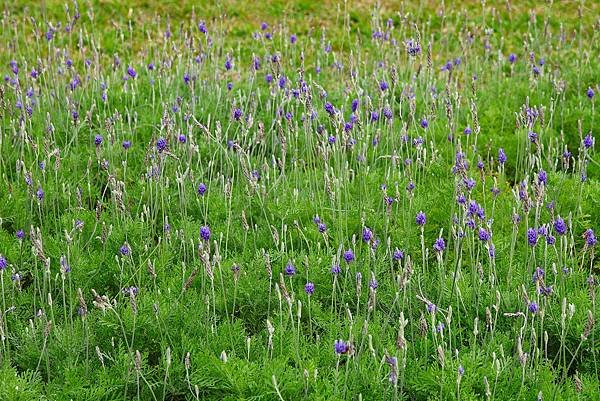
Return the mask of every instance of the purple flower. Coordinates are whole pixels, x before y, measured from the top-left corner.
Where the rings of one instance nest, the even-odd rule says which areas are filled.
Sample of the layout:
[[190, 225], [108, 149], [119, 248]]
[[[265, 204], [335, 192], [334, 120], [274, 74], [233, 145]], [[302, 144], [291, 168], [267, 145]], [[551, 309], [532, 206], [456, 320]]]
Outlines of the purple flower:
[[45, 194], [42, 188], [40, 187], [39, 186], [36, 192], [36, 196], [39, 201], [42, 201], [44, 198]]
[[60, 265], [64, 273], [69, 273], [71, 270], [71, 268], [67, 261], [66, 256], [62, 255], [60, 259]]
[[507, 157], [503, 148], [500, 148], [498, 151], [498, 162], [502, 165], [504, 165], [506, 163], [507, 159]]
[[345, 251], [343, 255], [344, 260], [348, 263], [350, 263], [355, 260], [355, 257], [353, 251], [350, 249], [349, 249]]
[[429, 124], [428, 120], [424, 118], [422, 118], [420, 124], [423, 129], [424, 129], [428, 128]]
[[326, 225], [323, 223], [318, 223], [317, 227], [319, 232], [322, 233], [324, 233], [326, 230]]
[[7, 266], [7, 262], [6, 258], [2, 255], [0, 253], [0, 271], [5, 270]]
[[296, 271], [295, 266], [290, 262], [288, 262], [285, 267], [285, 274], [289, 277], [295, 275]]
[[370, 281], [369, 283], [369, 287], [374, 290], [378, 288], [378, 284], [377, 280], [373, 277]]
[[531, 247], [535, 247], [536, 243], [537, 245], [538, 236], [537, 231], [533, 228], [529, 228], [527, 231], [527, 235], [528, 243]]
[[387, 83], [388, 82], [382, 81], [381, 80], [379, 86], [381, 91], [386, 91], [389, 87]]
[[408, 54], [413, 57], [417, 55], [421, 52], [421, 47], [419, 43], [412, 40], [408, 40], [405, 45]]
[[588, 229], [584, 232], [583, 237], [586, 242], [586, 247], [592, 247], [597, 244], [597, 240], [594, 233], [592, 229]]
[[128, 150], [131, 146], [131, 141], [127, 140], [124, 140], [122, 144], [123, 148], [126, 150]]
[[123, 295], [126, 296], [131, 296], [131, 294], [136, 295], [138, 294], [139, 290], [137, 287], [133, 286], [129, 287], [124, 287], [122, 290]]
[[426, 305], [427, 311], [430, 313], [435, 313], [437, 309], [436, 305], [430, 302], [429, 301]]
[[315, 287], [313, 282], [307, 282], [305, 286], [305, 293], [310, 296], [311, 295], [313, 295]]
[[352, 113], [355, 113], [357, 111], [359, 104], [359, 100], [356, 98], [352, 100], [351, 107]]
[[25, 234], [23, 230], [21, 229], [20, 229], [15, 233], [15, 237], [20, 241], [24, 238]]
[[290, 42], [291, 44], [295, 44], [297, 40], [297, 36], [295, 34], [291, 34], [290, 37]]
[[465, 131], [463, 131], [465, 135], [470, 135], [472, 133], [472, 129], [468, 126], [463, 130]]
[[137, 74], [134, 68], [128, 65], [127, 72], [130, 77], [135, 79], [135, 78]]
[[371, 114], [371, 121], [374, 122], [378, 121], [379, 119], [379, 113], [376, 111], [372, 111]]
[[198, 195], [202, 196], [206, 193], [207, 189], [206, 185], [204, 183], [200, 183], [198, 186], [197, 191]]
[[236, 108], [233, 111], [233, 119], [237, 121], [239, 121], [241, 118], [243, 114], [241, 110], [242, 109]]
[[420, 226], [424, 226], [426, 223], [426, 216], [424, 212], [420, 211], [419, 211], [416, 216], [416, 224]]
[[480, 228], [478, 234], [479, 239], [484, 242], [485, 242], [489, 241], [491, 237], [489, 232], [483, 228]]
[[515, 62], [517, 57], [516, 56], [514, 53], [511, 53], [508, 58], [509, 61], [512, 65]]
[[373, 234], [371, 230], [367, 227], [365, 227], [364, 229], [363, 227], [362, 237], [364, 242], [368, 243], [369, 242], [373, 239]]
[[178, 141], [183, 144], [185, 144], [187, 140], [186, 136], [184, 134], [180, 134], [178, 137]]
[[268, 24], [266, 22], [262, 22], [260, 26], [261, 30], [265, 31], [268, 27]]
[[224, 64], [225, 69], [228, 71], [232, 69], [232, 62], [228, 55]]
[[492, 243], [490, 243], [488, 249], [488, 256], [492, 259], [494, 259], [496, 254], [496, 250], [494, 244]]
[[386, 119], [389, 120], [393, 118], [393, 112], [391, 108], [389, 107], [385, 107], [383, 110], [383, 114]]
[[336, 354], [341, 355], [339, 354], [344, 354], [348, 352], [348, 347], [347, 343], [340, 339], [341, 340], [336, 340], [334, 344], [334, 350]]
[[203, 241], [207, 242], [209, 241], [211, 236], [211, 232], [209, 226], [202, 226], [200, 229], [200, 237]]
[[593, 98], [595, 94], [593, 89], [590, 87], [588, 87], [586, 94], [589, 99], [592, 99]]
[[403, 259], [404, 257], [404, 252], [401, 250], [397, 248], [396, 248], [393, 253], [393, 256], [392, 256], [395, 261], [399, 261]]
[[280, 89], [284, 89], [286, 86], [286, 81], [287, 83], [286, 77], [282, 75], [279, 79], [278, 84], [280, 88]]
[[100, 135], [96, 135], [95, 138], [94, 142], [97, 147], [101, 145], [103, 141], [103, 137]]
[[541, 267], [537, 267], [534, 272], [532, 278], [532, 280], [534, 283], [540, 281], [544, 279], [545, 275], [545, 271]]
[[558, 235], [564, 235], [567, 231], [567, 226], [564, 220], [559, 216], [558, 216], [556, 220], [554, 222], [554, 229]]
[[331, 102], [326, 102], [324, 106], [325, 111], [331, 116], [333, 116], [335, 113], [335, 109]]
[[528, 136], [529, 140], [533, 143], [537, 143], [538, 138], [538, 134], [532, 131], [531, 130], [528, 134]]
[[528, 306], [528, 309], [530, 313], [535, 314], [538, 312], [539, 307], [537, 303], [533, 301], [531, 301]]
[[547, 185], [547, 174], [544, 170], [540, 170], [538, 173], [538, 183], [541, 185]]
[[165, 150], [167, 146], [167, 142], [166, 139], [161, 137], [157, 140], [156, 147], [159, 153], [161, 153]]
[[433, 246], [434, 250], [438, 253], [439, 253], [443, 252], [446, 246], [443, 238], [439, 237], [440, 238], [437, 238]]
[[590, 134], [589, 134], [585, 136], [583, 140], [583, 144], [586, 149], [593, 147], [594, 143], [594, 137]]
[[130, 250], [129, 246], [125, 243], [120, 248], [120, 253], [124, 256], [128, 256], [130, 254]]
[[473, 189], [476, 184], [476, 181], [473, 179], [469, 178], [465, 178], [463, 181], [464, 184], [467, 190], [470, 191]]
[[334, 264], [331, 269], [331, 273], [336, 276], [341, 272], [341, 269], [339, 265], [338, 264]]

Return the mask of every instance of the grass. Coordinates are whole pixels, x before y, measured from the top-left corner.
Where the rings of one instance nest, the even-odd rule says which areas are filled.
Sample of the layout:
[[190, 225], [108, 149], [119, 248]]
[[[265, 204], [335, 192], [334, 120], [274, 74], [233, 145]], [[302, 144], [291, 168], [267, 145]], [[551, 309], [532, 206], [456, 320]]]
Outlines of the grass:
[[[600, 226], [600, 163], [596, 150], [599, 85], [598, 4], [520, 2], [513, 4], [384, 2], [380, 4], [295, 1], [243, 4], [236, 2], [92, 2], [78, 4], [55, 2], [6, 4], [1, 23], [0, 146], [0, 273], [2, 297], [0, 315], [0, 400], [162, 400], [239, 399], [547, 400], [598, 399], [597, 259], [595, 234]], [[407, 53], [408, 41], [421, 45], [414, 55]], [[415, 221], [421, 210], [427, 216], [424, 226]]]

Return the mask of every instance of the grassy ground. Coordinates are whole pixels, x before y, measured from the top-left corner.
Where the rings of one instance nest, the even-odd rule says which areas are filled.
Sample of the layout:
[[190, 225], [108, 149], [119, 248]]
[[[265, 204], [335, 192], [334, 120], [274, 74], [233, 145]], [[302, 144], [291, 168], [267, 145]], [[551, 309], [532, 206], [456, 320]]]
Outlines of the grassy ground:
[[434, 3], [424, 2], [296, 2], [136, 2], [94, 1], [83, 3], [5, 4], [0, 31], [0, 125], [0, 275], [2, 292], [0, 322], [0, 400], [120, 400], [274, 399], [547, 400], [598, 399], [598, 267], [595, 234], [600, 226], [600, 161], [596, 153], [600, 80], [597, 2]]

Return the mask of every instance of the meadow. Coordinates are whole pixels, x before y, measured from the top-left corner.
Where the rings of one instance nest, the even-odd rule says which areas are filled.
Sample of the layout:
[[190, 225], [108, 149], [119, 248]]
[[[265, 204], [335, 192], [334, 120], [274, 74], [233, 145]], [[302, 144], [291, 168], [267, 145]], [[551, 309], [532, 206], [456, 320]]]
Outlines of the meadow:
[[111, 1], [51, 2], [5, 2], [0, 22], [0, 400], [424, 400], [600, 400], [600, 332], [598, 325], [600, 202], [599, 112], [600, 86], [600, 4], [593, 1], [546, 2], [272, 1], [263, 2]]

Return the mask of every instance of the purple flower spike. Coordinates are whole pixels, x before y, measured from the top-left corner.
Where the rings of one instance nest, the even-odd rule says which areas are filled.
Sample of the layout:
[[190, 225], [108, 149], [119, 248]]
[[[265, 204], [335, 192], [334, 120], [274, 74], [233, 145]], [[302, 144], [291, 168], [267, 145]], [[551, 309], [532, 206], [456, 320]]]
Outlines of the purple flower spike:
[[426, 216], [424, 212], [420, 211], [419, 211], [416, 216], [416, 224], [420, 226], [424, 226], [426, 223]]

